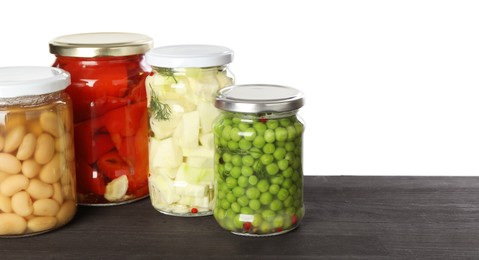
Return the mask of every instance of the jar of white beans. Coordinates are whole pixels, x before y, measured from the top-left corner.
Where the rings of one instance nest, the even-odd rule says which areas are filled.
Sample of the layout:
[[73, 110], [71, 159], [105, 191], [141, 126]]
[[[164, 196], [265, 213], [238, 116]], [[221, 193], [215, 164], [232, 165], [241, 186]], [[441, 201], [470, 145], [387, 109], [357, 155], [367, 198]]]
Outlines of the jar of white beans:
[[34, 235], [55, 229], [64, 225], [72, 219], [76, 212], [77, 204], [76, 197], [75, 166], [73, 140], [72, 110], [70, 98], [63, 90], [70, 84], [70, 75], [61, 69], [46, 67], [0, 67], [0, 237], [14, 237]]

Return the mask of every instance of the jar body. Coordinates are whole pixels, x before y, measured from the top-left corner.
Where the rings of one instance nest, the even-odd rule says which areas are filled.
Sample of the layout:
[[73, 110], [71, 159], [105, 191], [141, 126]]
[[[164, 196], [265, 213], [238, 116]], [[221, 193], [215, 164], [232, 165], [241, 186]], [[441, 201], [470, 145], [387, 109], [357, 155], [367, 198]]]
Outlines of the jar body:
[[71, 96], [73, 103], [75, 131], [76, 168], [78, 185], [78, 203], [85, 205], [116, 205], [134, 201], [148, 196], [148, 157], [147, 116], [146, 93], [144, 87], [144, 81], [149, 69], [144, 60], [144, 55], [112, 56], [89, 58], [69, 57], [58, 56], [53, 66], [61, 68], [71, 73], [71, 84], [65, 91]]
[[214, 217], [221, 227], [236, 234], [252, 236], [266, 236], [280, 234], [290, 231], [298, 226], [304, 215], [303, 191], [302, 154], [302, 137], [304, 126], [294, 110], [293, 112], [250, 114], [223, 112], [214, 126], [215, 150], [215, 158], [216, 202], [214, 210]]
[[71, 101], [69, 96], [63, 91], [43, 95], [0, 99], [0, 236], [27, 236], [41, 233], [58, 228], [69, 222], [75, 216], [77, 203], [76, 196], [75, 163], [74, 155], [72, 113]]
[[205, 68], [163, 68], [153, 67], [153, 73], [146, 79], [146, 90], [148, 94], [149, 127], [150, 131], [149, 140], [149, 167], [150, 171], [149, 184], [150, 196], [153, 207], [163, 213], [178, 216], [200, 216], [212, 214], [214, 200], [214, 184], [213, 161], [214, 153], [212, 124], [219, 112], [214, 106], [214, 98], [217, 90], [233, 84], [233, 76], [226, 66]]

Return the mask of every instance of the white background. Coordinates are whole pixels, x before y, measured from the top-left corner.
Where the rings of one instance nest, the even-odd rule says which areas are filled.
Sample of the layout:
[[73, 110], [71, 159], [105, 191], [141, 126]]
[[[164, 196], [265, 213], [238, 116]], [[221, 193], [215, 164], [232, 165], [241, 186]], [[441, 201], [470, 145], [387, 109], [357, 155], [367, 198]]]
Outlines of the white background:
[[59, 1], [2, 1], [0, 5], [0, 66], [27, 65], [52, 65], [54, 57], [48, 52], [48, 41], [60, 35], [88, 32], [117, 31], [144, 33], [155, 39], [155, 46], [196, 43], [223, 45], [235, 50], [235, 60], [230, 66], [236, 77], [237, 83], [267, 83], [294, 86], [306, 94], [306, 105], [300, 113], [306, 124], [304, 159], [304, 175], [479, 175], [479, 5], [474, 1], [408, 1], [321, 1], [307, 0], [285, 1], [247, 0], [229, 1], [225, 0], [111, 1], [105, 0]]

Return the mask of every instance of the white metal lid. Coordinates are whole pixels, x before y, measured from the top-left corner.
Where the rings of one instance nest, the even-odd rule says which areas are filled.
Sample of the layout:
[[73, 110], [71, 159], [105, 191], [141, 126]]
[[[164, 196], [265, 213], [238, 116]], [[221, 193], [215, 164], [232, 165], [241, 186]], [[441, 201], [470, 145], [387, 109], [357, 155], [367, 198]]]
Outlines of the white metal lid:
[[116, 56], [124, 56], [142, 54], [148, 51], [153, 45], [153, 39], [143, 34], [118, 32], [100, 32], [98, 33], [90, 33], [74, 34], [57, 37], [49, 43], [50, 53], [62, 56], [75, 57], [82, 57], [86, 58], [91, 57]]
[[20, 66], [18, 67], [0, 67], [0, 98], [10, 98], [46, 94], [64, 90], [71, 82], [69, 73], [63, 70], [58, 68], [34, 66]]
[[224, 65], [232, 62], [233, 58], [233, 51], [230, 49], [225, 47], [212, 45], [175, 45], [171, 46], [167, 46], [155, 48], [146, 53], [146, 60], [151, 66], [169, 68], [192, 68], [211, 67]]
[[219, 91], [215, 102], [215, 106], [220, 109], [233, 112], [250, 113], [280, 112], [284, 112], [296, 110], [300, 108], [304, 105], [304, 96], [302, 92], [294, 88], [285, 86], [261, 84], [250, 84], [248, 85], [235, 85], [224, 88]]

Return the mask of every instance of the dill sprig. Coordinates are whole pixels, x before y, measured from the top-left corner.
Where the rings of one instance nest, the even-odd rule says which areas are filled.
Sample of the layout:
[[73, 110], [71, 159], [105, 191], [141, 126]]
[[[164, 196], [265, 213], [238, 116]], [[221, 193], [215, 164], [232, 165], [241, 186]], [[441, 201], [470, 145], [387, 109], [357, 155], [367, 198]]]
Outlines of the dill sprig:
[[167, 104], [162, 103], [159, 99], [157, 95], [151, 86], [150, 85], [151, 93], [150, 105], [148, 109], [150, 114], [153, 114], [155, 119], [160, 120], [169, 120], [172, 112], [170, 106]]
[[168, 78], [172, 77], [176, 84], [177, 82], [178, 84], [177, 78], [176, 80], [174, 72], [172, 68], [155, 68], [155, 69], [158, 73], [167, 77]]

